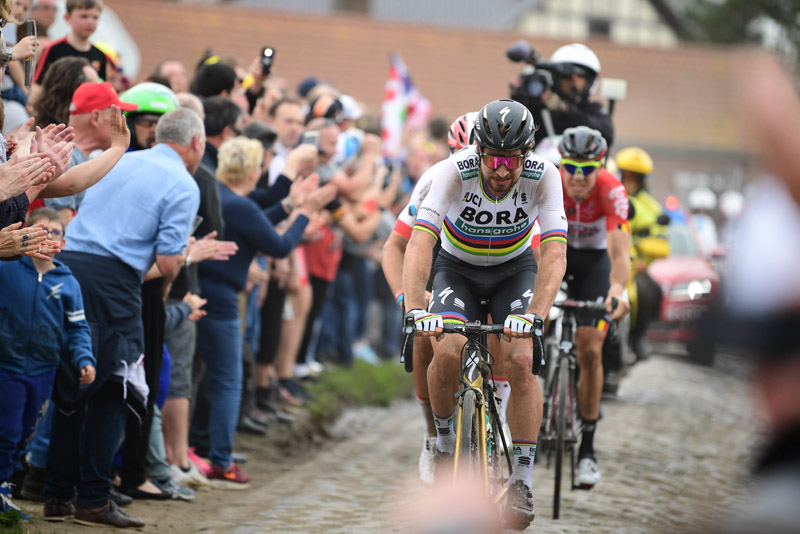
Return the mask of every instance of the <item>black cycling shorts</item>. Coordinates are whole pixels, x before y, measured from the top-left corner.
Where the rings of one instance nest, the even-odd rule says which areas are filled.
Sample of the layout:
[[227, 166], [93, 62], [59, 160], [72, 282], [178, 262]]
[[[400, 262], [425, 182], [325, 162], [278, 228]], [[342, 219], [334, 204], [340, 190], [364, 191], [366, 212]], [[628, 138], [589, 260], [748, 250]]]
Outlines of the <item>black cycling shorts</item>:
[[460, 323], [481, 319], [480, 300], [486, 298], [489, 302], [489, 310], [494, 324], [502, 324], [508, 314], [525, 314], [531, 301], [538, 267], [532, 253], [521, 255], [500, 265], [488, 266], [477, 266], [466, 263], [443, 250], [439, 254], [435, 265], [432, 295], [429, 311], [442, 314], [444, 323]]
[[[577, 300], [604, 301], [607, 296], [610, 285], [610, 272], [611, 268], [610, 259], [606, 249], [577, 249], [567, 246], [567, 265], [565, 277], [568, 283], [568, 297]], [[610, 320], [609, 316], [603, 311], [597, 311], [577, 310], [576, 317], [579, 326], [593, 326], [605, 331]]]

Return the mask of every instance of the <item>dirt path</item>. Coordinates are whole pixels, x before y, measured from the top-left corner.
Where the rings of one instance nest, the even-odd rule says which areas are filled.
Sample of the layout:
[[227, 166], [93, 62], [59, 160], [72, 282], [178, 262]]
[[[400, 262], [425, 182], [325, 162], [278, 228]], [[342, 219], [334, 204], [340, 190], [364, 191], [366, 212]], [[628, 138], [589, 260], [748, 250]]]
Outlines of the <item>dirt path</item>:
[[[696, 529], [704, 518], [714, 517], [739, 498], [753, 449], [755, 425], [751, 413], [751, 404], [742, 366], [732, 358], [723, 358], [713, 369], [693, 366], [678, 358], [658, 356], [635, 367], [623, 383], [617, 399], [603, 401], [603, 419], [598, 426], [596, 447], [603, 476], [601, 484], [591, 492], [567, 491], [562, 502], [562, 518], [556, 522], [551, 519], [552, 475], [540, 461], [534, 469], [537, 518], [530, 532], [555, 533], [663, 532]], [[414, 483], [422, 429], [418, 406], [407, 400], [388, 409], [368, 408], [349, 411], [330, 431], [333, 437], [287, 455], [280, 446], [251, 438], [239, 440], [237, 448], [251, 457], [243, 469], [255, 480], [248, 491], [202, 491], [194, 503], [137, 501], [125, 511], [148, 522], [145, 532], [194, 533], [309, 533], [344, 534], [400, 532], [397, 522], [386, 520], [395, 504], [410, 496], [424, 499], [427, 491]], [[18, 501], [35, 516], [29, 531], [66, 533], [100, 531], [66, 522], [59, 525], [41, 522], [41, 506]]]

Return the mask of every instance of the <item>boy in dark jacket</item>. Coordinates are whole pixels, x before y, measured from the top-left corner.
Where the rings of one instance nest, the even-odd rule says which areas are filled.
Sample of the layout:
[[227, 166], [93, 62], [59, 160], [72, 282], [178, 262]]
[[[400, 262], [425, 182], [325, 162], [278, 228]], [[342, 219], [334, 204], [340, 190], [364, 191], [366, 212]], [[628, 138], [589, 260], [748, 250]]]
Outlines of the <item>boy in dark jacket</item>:
[[[0, 504], [0, 511], [18, 509], [11, 500], [11, 489], [9, 481], [20, 453], [33, 431], [43, 404], [51, 395], [56, 370], [62, 358], [78, 370], [82, 386], [91, 384], [95, 377], [95, 359], [92, 352], [90, 327], [85, 318], [80, 287], [69, 268], [54, 259], [50, 261], [27, 257], [17, 261], [0, 262], [0, 382]], [[39, 208], [28, 215], [28, 226], [38, 224], [48, 231], [50, 239], [65, 244], [63, 222], [58, 212], [49, 208]]]

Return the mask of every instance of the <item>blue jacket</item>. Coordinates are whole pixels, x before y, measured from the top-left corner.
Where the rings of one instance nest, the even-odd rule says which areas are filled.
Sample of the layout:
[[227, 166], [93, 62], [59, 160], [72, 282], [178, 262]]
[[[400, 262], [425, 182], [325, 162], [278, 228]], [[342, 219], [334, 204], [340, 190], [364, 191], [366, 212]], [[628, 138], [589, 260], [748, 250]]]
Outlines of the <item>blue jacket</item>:
[[90, 327], [84, 315], [83, 302], [80, 286], [67, 266], [54, 259], [55, 268], [43, 274], [39, 274], [29, 256], [16, 261], [0, 262], [0, 368], [6, 371], [31, 376], [42, 374], [57, 367], [62, 356], [79, 370], [86, 365], [97, 366], [92, 351]]

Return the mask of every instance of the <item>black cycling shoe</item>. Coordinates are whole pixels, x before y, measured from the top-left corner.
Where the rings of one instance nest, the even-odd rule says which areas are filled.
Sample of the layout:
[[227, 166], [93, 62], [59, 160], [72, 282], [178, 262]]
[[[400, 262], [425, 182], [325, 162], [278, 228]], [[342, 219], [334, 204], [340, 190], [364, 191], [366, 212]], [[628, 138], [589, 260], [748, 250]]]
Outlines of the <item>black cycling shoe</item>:
[[520, 480], [515, 480], [509, 488], [504, 514], [504, 521], [503, 528], [512, 530], [523, 531], [527, 529], [533, 521], [535, 516], [533, 498], [531, 490]]

